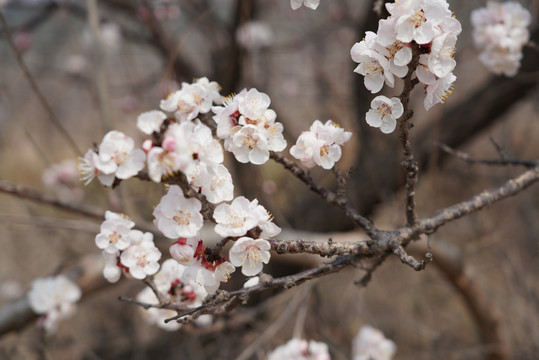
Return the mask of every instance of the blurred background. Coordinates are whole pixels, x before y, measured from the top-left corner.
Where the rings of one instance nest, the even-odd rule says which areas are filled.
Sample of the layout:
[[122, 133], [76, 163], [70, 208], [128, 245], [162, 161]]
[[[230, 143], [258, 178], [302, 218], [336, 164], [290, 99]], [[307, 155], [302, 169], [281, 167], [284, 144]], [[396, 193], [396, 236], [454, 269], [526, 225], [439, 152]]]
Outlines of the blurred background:
[[[314, 120], [333, 120], [355, 135], [344, 147], [340, 169], [352, 169], [347, 193], [353, 204], [382, 228], [391, 229], [405, 224], [402, 187], [404, 180], [398, 134], [385, 135], [365, 123], [364, 117], [374, 96], [363, 87], [363, 77], [355, 73], [349, 50], [368, 30], [376, 31], [378, 18], [369, 0], [323, 0], [316, 11], [305, 8], [293, 11], [288, 0], [89, 0], [85, 1], [3, 0], [0, 8], [16, 48], [32, 80], [27, 77], [7, 39], [4, 24], [0, 42], [0, 185], [17, 184], [35, 190], [41, 195], [96, 213], [109, 209], [129, 215], [133, 220], [152, 222], [152, 212], [163, 193], [162, 185], [130, 180], [112, 191], [95, 181], [84, 188], [68, 162], [61, 171], [70, 191], [58, 186], [45, 169], [68, 160], [74, 161], [113, 128], [132, 136], [139, 146], [145, 138], [135, 126], [139, 113], [159, 108], [159, 101], [186, 82], [204, 76], [220, 84], [224, 96], [252, 86], [269, 95], [290, 147]], [[130, 279], [111, 285], [92, 278], [74, 316], [63, 322], [55, 335], [44, 335], [32, 321], [0, 336], [0, 359], [263, 359], [266, 353], [296, 335], [328, 343], [333, 359], [350, 359], [351, 340], [363, 324], [375, 326], [398, 345], [396, 359], [539, 359], [539, 187], [533, 186], [521, 194], [444, 227], [428, 239], [436, 261], [418, 273], [391, 257], [374, 273], [366, 288], [356, 284], [365, 271], [354, 267], [290, 290], [265, 293], [206, 327], [187, 325], [172, 334], [145, 323], [138, 307], [117, 301], [119, 295], [134, 297], [144, 285]], [[437, 141], [481, 158], [498, 158], [497, 144], [511, 158], [539, 159], [539, 50], [525, 46], [522, 68], [514, 78], [491, 75], [478, 60], [471, 33], [470, 11], [485, 5], [485, 1], [448, 1], [463, 29], [457, 44], [454, 92], [445, 103], [425, 112], [420, 87], [412, 92], [414, 154], [421, 164], [416, 207], [421, 218], [522, 173], [523, 168], [471, 165], [440, 151]], [[28, 292], [31, 281], [82, 264], [88, 255], [100, 255], [93, 241], [102, 220], [2, 192], [0, 200], [0, 307], [7, 306]], [[364, 238], [338, 209], [331, 208], [273, 161], [259, 167], [226, 159], [235, 183], [235, 194], [258, 199], [275, 217], [275, 222], [293, 237], [354, 241]], [[264, 271], [275, 276], [290, 274], [315, 265], [322, 259], [305, 255], [274, 256]], [[532, 14], [531, 38], [537, 45], [539, 1], [520, 1]], [[320, 184], [335, 189], [333, 174], [315, 168], [310, 173]], [[427, 239], [409, 247], [418, 257], [425, 256]], [[237, 273], [225, 288], [239, 288], [245, 279]], [[400, 93], [402, 84], [397, 81], [394, 89], [383, 88], [386, 96]], [[37, 85], [47, 105], [31, 89]]]

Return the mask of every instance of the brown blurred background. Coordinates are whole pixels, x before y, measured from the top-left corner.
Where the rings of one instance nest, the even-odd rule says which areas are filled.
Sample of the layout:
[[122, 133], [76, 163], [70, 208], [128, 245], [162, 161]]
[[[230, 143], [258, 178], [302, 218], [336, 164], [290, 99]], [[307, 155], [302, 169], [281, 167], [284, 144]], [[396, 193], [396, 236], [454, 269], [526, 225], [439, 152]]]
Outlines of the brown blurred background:
[[[223, 96], [252, 86], [269, 95], [290, 147], [301, 132], [315, 120], [334, 120], [355, 135], [344, 147], [340, 169], [353, 168], [348, 193], [354, 205], [383, 228], [395, 228], [405, 223], [398, 134], [385, 135], [365, 123], [364, 116], [373, 97], [363, 86], [363, 78], [353, 72], [355, 65], [348, 55], [353, 44], [361, 40], [366, 29], [375, 31], [378, 19], [369, 0], [322, 0], [318, 10], [291, 10], [289, 0], [174, 0], [162, 1], [114, 0], [61, 2], [30, 0], [10, 1], [1, 9], [20, 54], [55, 115], [83, 152], [112, 128], [123, 131], [140, 145], [144, 138], [135, 125], [139, 113], [159, 108], [159, 101], [185, 81], [204, 76], [221, 84]], [[456, 277], [435, 262], [417, 273], [391, 257], [377, 270], [367, 288], [353, 284], [365, 273], [358, 267], [314, 281], [308, 292], [299, 288], [260, 296], [204, 329], [189, 325], [172, 334], [146, 324], [135, 306], [116, 301], [119, 295], [134, 297], [144, 284], [127, 280], [84, 296], [74, 316], [63, 322], [55, 335], [46, 337], [32, 323], [0, 337], [0, 359], [233, 359], [261, 337], [264, 341], [247, 358], [263, 359], [265, 352], [287, 341], [295, 332], [329, 344], [333, 359], [350, 359], [350, 341], [364, 323], [377, 327], [398, 345], [396, 359], [478, 359], [489, 358], [539, 359], [539, 300], [538, 291], [539, 187], [533, 186], [517, 196], [444, 227], [428, 240], [442, 247], [444, 253], [458, 269]], [[437, 140], [481, 158], [497, 158], [491, 138], [513, 158], [539, 159], [539, 119], [538, 110], [539, 50], [526, 47], [521, 71], [513, 78], [492, 76], [479, 62], [471, 35], [470, 12], [486, 2], [455, 0], [449, 5], [464, 27], [457, 44], [454, 92], [445, 103], [425, 112], [420, 88], [412, 92], [414, 154], [421, 164], [417, 199], [419, 216], [425, 216], [517, 175], [523, 169], [469, 164], [441, 152], [434, 144]], [[99, 254], [93, 242], [100, 221], [0, 193], [0, 307], [28, 292], [32, 279], [49, 275], [75, 264], [86, 254]], [[35, 96], [3, 34], [0, 51], [0, 179], [57, 196], [42, 184], [41, 174], [49, 165], [77, 156]], [[272, 161], [262, 166], [242, 165], [227, 159], [233, 174], [236, 194], [258, 199], [274, 216], [280, 227], [357, 240], [362, 238], [339, 210], [330, 207]], [[81, 206], [122, 211], [134, 219], [152, 221], [151, 212], [163, 192], [161, 185], [131, 180], [113, 190], [103, 188], [95, 181], [86, 188]], [[455, 288], [458, 279], [470, 281], [476, 298], [497, 327], [497, 344], [485, 345], [485, 322], [478, 318], [464, 290]], [[316, 256], [275, 256], [264, 271], [276, 275], [288, 274], [318, 263]], [[262, 49], [237, 41], [237, 30], [252, 20], [263, 22], [272, 35]], [[532, 37], [537, 44], [539, 1], [520, 1], [533, 14]], [[324, 186], [336, 188], [332, 173], [313, 168], [311, 175]], [[305, 298], [287, 319], [280, 317], [297, 295]], [[239, 287], [244, 279], [238, 274], [227, 287]], [[385, 95], [401, 92], [399, 81], [394, 89], [383, 89]], [[427, 243], [412, 245], [422, 257]], [[97, 14], [99, 30], [88, 19]], [[94, 42], [98, 30], [102, 41]]]

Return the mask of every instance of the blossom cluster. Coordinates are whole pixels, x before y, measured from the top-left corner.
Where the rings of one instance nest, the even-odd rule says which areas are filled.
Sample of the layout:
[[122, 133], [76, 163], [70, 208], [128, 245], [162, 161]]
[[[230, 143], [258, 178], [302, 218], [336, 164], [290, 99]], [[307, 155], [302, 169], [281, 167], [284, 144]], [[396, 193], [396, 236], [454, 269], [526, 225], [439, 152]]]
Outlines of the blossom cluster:
[[302, 5], [313, 10], [316, 10], [319, 5], [320, 1], [321, 0], [290, 0], [290, 3], [293, 10], [295, 10], [299, 9]]
[[104, 277], [110, 282], [117, 282], [120, 278], [122, 270], [126, 273], [137, 279], [144, 279], [148, 275], [154, 275], [159, 269], [159, 265], [158, 261], [161, 257], [161, 253], [154, 244], [153, 239], [153, 234], [148, 232], [144, 233], [138, 230], [133, 229], [135, 223], [124, 216], [107, 210], [105, 217], [105, 221], [101, 224], [100, 233], [96, 235], [95, 240], [97, 247], [103, 250], [103, 256], [105, 264], [103, 272]]
[[[154, 213], [155, 218], [154, 223], [157, 227], [167, 238], [180, 239], [170, 247], [171, 256], [179, 262], [189, 267], [188, 273], [194, 272], [192, 277], [204, 285], [209, 293], [213, 293], [218, 287], [220, 282], [226, 281], [231, 273], [235, 270], [234, 266], [242, 266], [242, 272], [248, 276], [256, 275], [261, 271], [264, 263], [268, 263], [270, 256], [269, 252], [270, 246], [268, 240], [263, 240], [279, 234], [281, 229], [273, 223], [269, 214], [263, 206], [258, 204], [257, 200], [250, 201], [244, 197], [238, 197], [230, 204], [222, 203], [215, 208], [213, 215], [215, 223], [215, 231], [219, 236], [236, 238], [230, 252], [231, 262], [226, 262], [224, 258], [210, 260], [200, 239], [199, 232], [203, 225], [203, 217], [200, 212], [202, 205], [198, 199], [185, 197], [180, 187], [173, 185], [155, 208]], [[245, 236], [249, 234], [257, 238]]]
[[75, 310], [75, 304], [81, 297], [81, 291], [79, 287], [66, 277], [61, 275], [44, 278], [38, 278], [33, 281], [31, 289], [28, 294], [28, 298], [30, 307], [36, 314], [44, 314], [40, 320], [40, 324], [47, 332], [54, 332], [57, 328], [58, 322], [70, 316]]
[[[353, 46], [351, 50], [351, 58], [359, 64], [354, 71], [364, 76], [364, 83], [367, 89], [374, 93], [378, 93], [386, 83], [389, 87], [394, 87], [396, 78], [403, 78], [408, 74], [410, 64], [414, 56], [414, 48], [418, 50], [419, 63], [415, 68], [415, 75], [425, 89], [424, 108], [428, 110], [438, 103], [443, 102], [451, 92], [451, 87], [456, 78], [452, 72], [455, 66], [455, 61], [453, 57], [457, 36], [461, 31], [461, 24], [453, 17], [448, 4], [445, 0], [403, 0], [395, 3], [387, 3], [386, 7], [391, 16], [389, 18], [380, 20], [377, 32], [367, 32], [364, 39]], [[379, 119], [374, 121], [372, 115], [369, 123], [379, 127], [385, 132], [390, 132], [391, 124], [396, 120], [397, 116], [391, 112], [383, 111], [373, 105], [373, 109], [378, 110]], [[377, 104], [384, 103], [388, 105], [386, 100], [380, 99]]]
[[387, 339], [381, 331], [370, 326], [366, 325], [361, 328], [359, 332], [353, 340], [352, 345], [352, 360], [391, 360], [396, 352], [396, 346], [393, 341]]
[[291, 147], [290, 152], [292, 156], [301, 161], [303, 165], [310, 168], [316, 165], [318, 165], [325, 169], [331, 169], [334, 165], [341, 157], [342, 151], [340, 146], [350, 139], [352, 133], [345, 131], [336, 123], [330, 120], [323, 124], [319, 120], [315, 120], [308, 131], [304, 131], [299, 137], [295, 145]]
[[[184, 305], [188, 308], [194, 308], [200, 306], [205, 296], [208, 294], [203, 286], [193, 279], [186, 276], [186, 266], [179, 263], [173, 259], [168, 259], [163, 262], [161, 269], [153, 278], [156, 288], [166, 300], [172, 303]], [[141, 309], [144, 317], [150, 324], [154, 324], [165, 330], [172, 331], [179, 329], [181, 325], [180, 323], [173, 321], [165, 323], [165, 319], [175, 316], [177, 312], [173, 310], [157, 308], [152, 307], [148, 309]], [[154, 292], [150, 287], [145, 287], [136, 297], [137, 301], [148, 304], [159, 305], [158, 299]], [[204, 320], [203, 316], [198, 319]]]
[[530, 24], [531, 20], [531, 15], [529, 11], [516, 2], [497, 3], [489, 1], [486, 7], [474, 10], [471, 15], [471, 19], [474, 30], [473, 34], [475, 45], [481, 52], [479, 56], [480, 61], [491, 71], [496, 74], [504, 74], [507, 76], [514, 76], [518, 72], [522, 55], [522, 49], [529, 39], [529, 32], [527, 28]]
[[217, 136], [224, 140], [224, 149], [233, 153], [237, 161], [243, 163], [264, 164], [269, 158], [270, 151], [282, 151], [287, 145], [282, 133], [283, 129], [282, 123], [276, 122], [276, 112], [269, 108], [271, 101], [268, 95], [253, 88], [249, 90], [245, 89], [236, 95], [226, 99], [222, 106], [216, 106], [211, 109], [216, 114], [212, 117], [217, 124]]
[[293, 338], [285, 344], [278, 347], [271, 352], [268, 357], [268, 360], [280, 360], [284, 359], [295, 360], [330, 360], [331, 358], [328, 351], [328, 347], [325, 343], [312, 340], [308, 341], [297, 338]]

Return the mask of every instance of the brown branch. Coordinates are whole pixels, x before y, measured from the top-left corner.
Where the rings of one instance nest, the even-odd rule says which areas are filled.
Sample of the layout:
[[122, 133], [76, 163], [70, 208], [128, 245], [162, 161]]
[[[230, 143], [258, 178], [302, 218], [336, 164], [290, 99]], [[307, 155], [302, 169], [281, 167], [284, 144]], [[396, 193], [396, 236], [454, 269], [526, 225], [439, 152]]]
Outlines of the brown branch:
[[401, 164], [405, 171], [406, 179], [405, 183], [406, 195], [406, 208], [405, 208], [407, 224], [412, 227], [417, 221], [417, 216], [415, 210], [415, 186], [418, 180], [418, 173], [419, 169], [417, 163], [414, 159], [409, 134], [410, 130], [413, 126], [411, 119], [413, 115], [413, 111], [409, 109], [409, 103], [410, 93], [418, 82], [418, 78], [411, 79], [419, 63], [419, 59], [421, 52], [419, 45], [413, 43], [413, 55], [412, 59], [408, 65], [409, 69], [407, 74], [403, 80], [404, 84], [402, 92], [399, 97], [403, 106], [404, 111], [402, 116], [398, 119], [399, 131], [399, 135], [401, 142], [403, 154], [403, 160]]
[[325, 257], [337, 256], [349, 254], [353, 254], [372, 255], [372, 246], [376, 243], [372, 240], [369, 240], [353, 242], [335, 242], [330, 239], [325, 242], [319, 242], [299, 240], [282, 240], [270, 239], [269, 242], [272, 250], [279, 254], [293, 254], [304, 253], [320, 255], [320, 256]]
[[61, 201], [56, 198], [26, 187], [21, 185], [13, 184], [7, 181], [0, 179], [0, 193], [6, 193], [20, 198], [27, 199], [52, 206], [56, 208], [99, 220], [104, 219], [104, 213], [102, 210], [95, 208], [91, 208], [80, 205], [68, 203]]
[[0, 22], [2, 25], [4, 33], [10, 47], [15, 54], [16, 60], [30, 86], [34, 94], [45, 110], [48, 116], [47, 118], [57, 129], [67, 142], [76, 155], [81, 155], [82, 153], [74, 140], [57, 118], [54, 112], [42, 93], [25, 63], [21, 55], [13, 41], [12, 36], [7, 23], [1, 11], [0, 12]]
[[79, 220], [65, 219], [37, 216], [32, 216], [12, 214], [0, 214], [0, 223], [9, 224], [16, 224], [29, 225], [48, 228], [61, 229], [94, 233], [94, 234], [99, 232], [100, 227], [95, 223]]
[[[4, 180], [0, 179], [0, 193], [8, 194], [22, 199], [26, 199], [54, 207], [72, 213], [103, 221], [105, 216], [105, 212], [97, 208], [92, 208], [78, 204], [67, 203], [56, 198], [45, 194], [36, 190], [20, 185], [14, 184]], [[140, 220], [136, 220], [136, 228], [146, 232], [154, 232], [155, 228], [152, 224], [139, 219]]]
[[517, 194], [539, 180], [539, 165], [510, 180], [500, 186], [492, 189], [486, 190], [474, 196], [470, 199], [449, 207], [437, 211], [430, 217], [420, 220], [418, 224], [414, 229], [410, 228], [411, 232], [428, 233], [432, 233], [445, 224], [482, 209], [494, 203], [506, 198]]

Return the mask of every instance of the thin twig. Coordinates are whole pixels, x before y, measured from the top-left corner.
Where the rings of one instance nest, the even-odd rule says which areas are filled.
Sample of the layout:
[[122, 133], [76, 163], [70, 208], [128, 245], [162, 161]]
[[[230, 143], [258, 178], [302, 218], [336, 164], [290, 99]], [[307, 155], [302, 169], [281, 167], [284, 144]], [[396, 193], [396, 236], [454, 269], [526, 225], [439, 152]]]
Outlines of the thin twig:
[[372, 275], [376, 269], [378, 269], [388, 257], [389, 257], [390, 253], [385, 253], [383, 254], [377, 258], [373, 264], [365, 268], [366, 272], [362, 277], [361, 279], [354, 282], [354, 284], [362, 286], [362, 287], [366, 287], [372, 278]]
[[371, 239], [377, 238], [379, 231], [374, 226], [370, 220], [360, 215], [358, 211], [350, 205], [347, 200], [339, 197], [334, 193], [315, 183], [313, 179], [298, 165], [280, 153], [270, 152], [270, 157], [275, 161], [279, 163], [305, 184], [306, 184], [309, 189], [320, 196], [328, 203], [339, 207], [344, 210], [347, 215], [357, 224], [364, 229]]
[[433, 258], [431, 253], [426, 253], [425, 259], [420, 262], [417, 261], [414, 257], [409, 255], [405, 250], [403, 246], [398, 245], [393, 247], [393, 252], [401, 261], [403, 263], [413, 268], [414, 270], [419, 271], [424, 270], [427, 264], [431, 262]]
[[539, 180], [539, 165], [529, 170], [514, 178], [509, 180], [500, 186], [492, 189], [486, 190], [474, 196], [470, 199], [437, 211], [429, 217], [421, 220], [415, 228], [409, 228], [412, 233], [416, 232], [429, 234], [434, 232], [440, 227], [448, 223], [464, 216], [478, 211], [494, 203], [506, 198], [517, 194]]
[[48, 118], [59, 131], [76, 155], [81, 155], [82, 153], [74, 140], [57, 118], [49, 104], [42, 93], [25, 63], [21, 55], [13, 41], [11, 32], [10, 31], [7, 22], [4, 17], [2, 11], [0, 11], [0, 21], [2, 25], [4, 33], [10, 47], [14, 53], [18, 64], [27, 80], [29, 83], [32, 90], [48, 115]]
[[44, 194], [36, 190], [31, 189], [24, 186], [11, 183], [0, 179], [0, 193], [6, 193], [21, 198], [27, 199], [52, 206], [64, 210], [92, 218], [102, 220], [104, 217], [104, 211], [95, 208], [91, 208], [76, 204], [67, 203], [57, 199], [57, 198]]
[[516, 166], [522, 166], [530, 168], [534, 167], [539, 165], [539, 161], [517, 159], [505, 157], [498, 159], [487, 159], [477, 158], [473, 157], [469, 154], [441, 143], [435, 142], [435, 145], [439, 147], [443, 151], [447, 153], [455, 156], [460, 159], [472, 164], [478, 164], [498, 166], [505, 166], [509, 165]]
[[53, 218], [49, 217], [33, 216], [10, 214], [0, 214], [0, 223], [9, 224], [16, 224], [29, 225], [48, 228], [58, 229], [62, 229], [92, 233], [94, 234], [99, 232], [99, 225], [91, 222], [79, 220]]
[[99, 102], [100, 116], [104, 132], [109, 132], [112, 128], [111, 123], [110, 102], [110, 98], [107, 81], [107, 74], [105, 54], [103, 48], [100, 24], [99, 23], [99, 14], [97, 4], [97, 0], [86, 0], [87, 10], [87, 19], [90, 29], [90, 33], [92, 37], [92, 47], [96, 68], [96, 77], [95, 77], [97, 93]]

